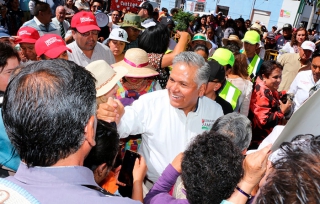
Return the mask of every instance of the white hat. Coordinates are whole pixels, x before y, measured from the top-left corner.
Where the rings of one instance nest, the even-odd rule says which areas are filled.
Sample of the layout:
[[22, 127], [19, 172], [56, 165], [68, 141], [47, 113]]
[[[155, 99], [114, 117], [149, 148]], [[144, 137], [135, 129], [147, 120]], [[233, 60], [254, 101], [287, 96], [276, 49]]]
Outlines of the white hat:
[[302, 50], [303, 49], [311, 50], [313, 53], [315, 49], [315, 44], [313, 42], [309, 41], [304, 41], [301, 46]]
[[92, 62], [85, 67], [88, 71], [90, 71], [95, 78], [96, 80], [96, 84], [95, 82], [96, 88], [96, 97], [99, 97], [107, 93], [115, 86], [118, 81], [128, 73], [128, 71], [125, 67], [121, 66], [116, 66], [118, 67], [113, 68], [107, 63], [103, 60], [99, 60]]
[[107, 41], [111, 40], [109, 39], [116, 40], [124, 42], [129, 43], [127, 40], [128, 36], [127, 32], [123, 29], [119, 28], [113, 28], [111, 32], [108, 39], [107, 40]]

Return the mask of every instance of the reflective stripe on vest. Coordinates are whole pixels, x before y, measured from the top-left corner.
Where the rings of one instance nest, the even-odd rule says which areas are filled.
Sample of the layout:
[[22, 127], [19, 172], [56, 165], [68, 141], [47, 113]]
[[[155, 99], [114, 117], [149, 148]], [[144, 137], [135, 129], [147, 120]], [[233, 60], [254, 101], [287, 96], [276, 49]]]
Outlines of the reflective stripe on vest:
[[261, 60], [259, 56], [256, 54], [251, 62], [248, 66], [248, 73], [251, 79], [253, 79], [256, 77], [258, 70], [259, 72], [258, 68], [259, 64], [260, 64], [260, 60]]
[[237, 103], [237, 102], [242, 92], [230, 82], [228, 81], [226, 81], [226, 83], [222, 90], [219, 94], [219, 96], [225, 100], [230, 103], [234, 111], [235, 107], [236, 109]]

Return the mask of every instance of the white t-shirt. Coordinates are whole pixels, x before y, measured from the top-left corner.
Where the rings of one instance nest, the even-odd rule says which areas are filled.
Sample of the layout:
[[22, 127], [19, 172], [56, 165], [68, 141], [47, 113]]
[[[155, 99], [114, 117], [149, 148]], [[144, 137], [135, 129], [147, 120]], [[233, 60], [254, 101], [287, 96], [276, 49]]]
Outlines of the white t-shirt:
[[118, 126], [118, 131], [122, 139], [130, 135], [142, 134], [142, 142], [139, 151], [145, 159], [148, 167], [148, 171], [147, 174], [149, 179], [155, 182], [161, 174], [165, 168], [179, 153], [184, 151], [195, 136], [202, 133], [207, 130], [210, 130], [213, 124], [217, 118], [223, 115], [222, 107], [214, 101], [206, 97], [199, 98], [197, 110], [194, 112], [189, 112], [186, 117], [185, 112], [172, 106], [171, 106], [168, 94], [168, 90], [161, 90], [150, 93], [144, 94], [130, 106], [125, 106], [125, 112]]
[[305, 100], [309, 98], [309, 92], [312, 87], [316, 85], [316, 84], [314, 81], [313, 75], [311, 70], [306, 70], [308, 71], [303, 71], [299, 72], [293, 81], [288, 92], [288, 93], [292, 93], [295, 94], [294, 99], [295, 104], [295, 108], [294, 111], [295, 111], [303, 104]]

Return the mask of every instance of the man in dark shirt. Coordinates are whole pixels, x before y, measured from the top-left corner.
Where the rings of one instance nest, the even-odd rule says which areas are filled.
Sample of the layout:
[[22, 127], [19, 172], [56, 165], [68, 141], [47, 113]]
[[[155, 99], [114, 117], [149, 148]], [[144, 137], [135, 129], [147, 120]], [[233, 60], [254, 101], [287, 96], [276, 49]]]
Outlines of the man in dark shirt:
[[282, 32], [283, 34], [278, 38], [277, 39], [277, 50], [283, 49], [282, 48], [287, 42], [291, 42], [292, 33], [293, 29], [292, 31], [292, 25], [287, 23], [283, 25]]
[[205, 93], [205, 96], [215, 101], [222, 107], [224, 114], [227, 114], [233, 112], [233, 108], [232, 108], [231, 104], [222, 98], [217, 94], [219, 90], [223, 87], [226, 81], [225, 72], [225, 71], [224, 67], [214, 60], [207, 62], [210, 66], [211, 70]]

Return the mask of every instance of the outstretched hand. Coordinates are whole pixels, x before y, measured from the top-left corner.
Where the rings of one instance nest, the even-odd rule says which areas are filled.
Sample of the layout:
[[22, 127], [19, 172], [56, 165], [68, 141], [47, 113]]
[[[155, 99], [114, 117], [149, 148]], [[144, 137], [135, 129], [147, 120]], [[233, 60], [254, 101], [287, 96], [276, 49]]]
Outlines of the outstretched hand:
[[110, 123], [111, 122], [116, 122], [117, 124], [121, 121], [120, 120], [124, 113], [124, 107], [121, 102], [117, 99], [113, 99], [112, 97], [109, 97], [107, 102], [105, 103], [100, 104], [97, 111], [97, 118], [101, 120], [103, 120]]

